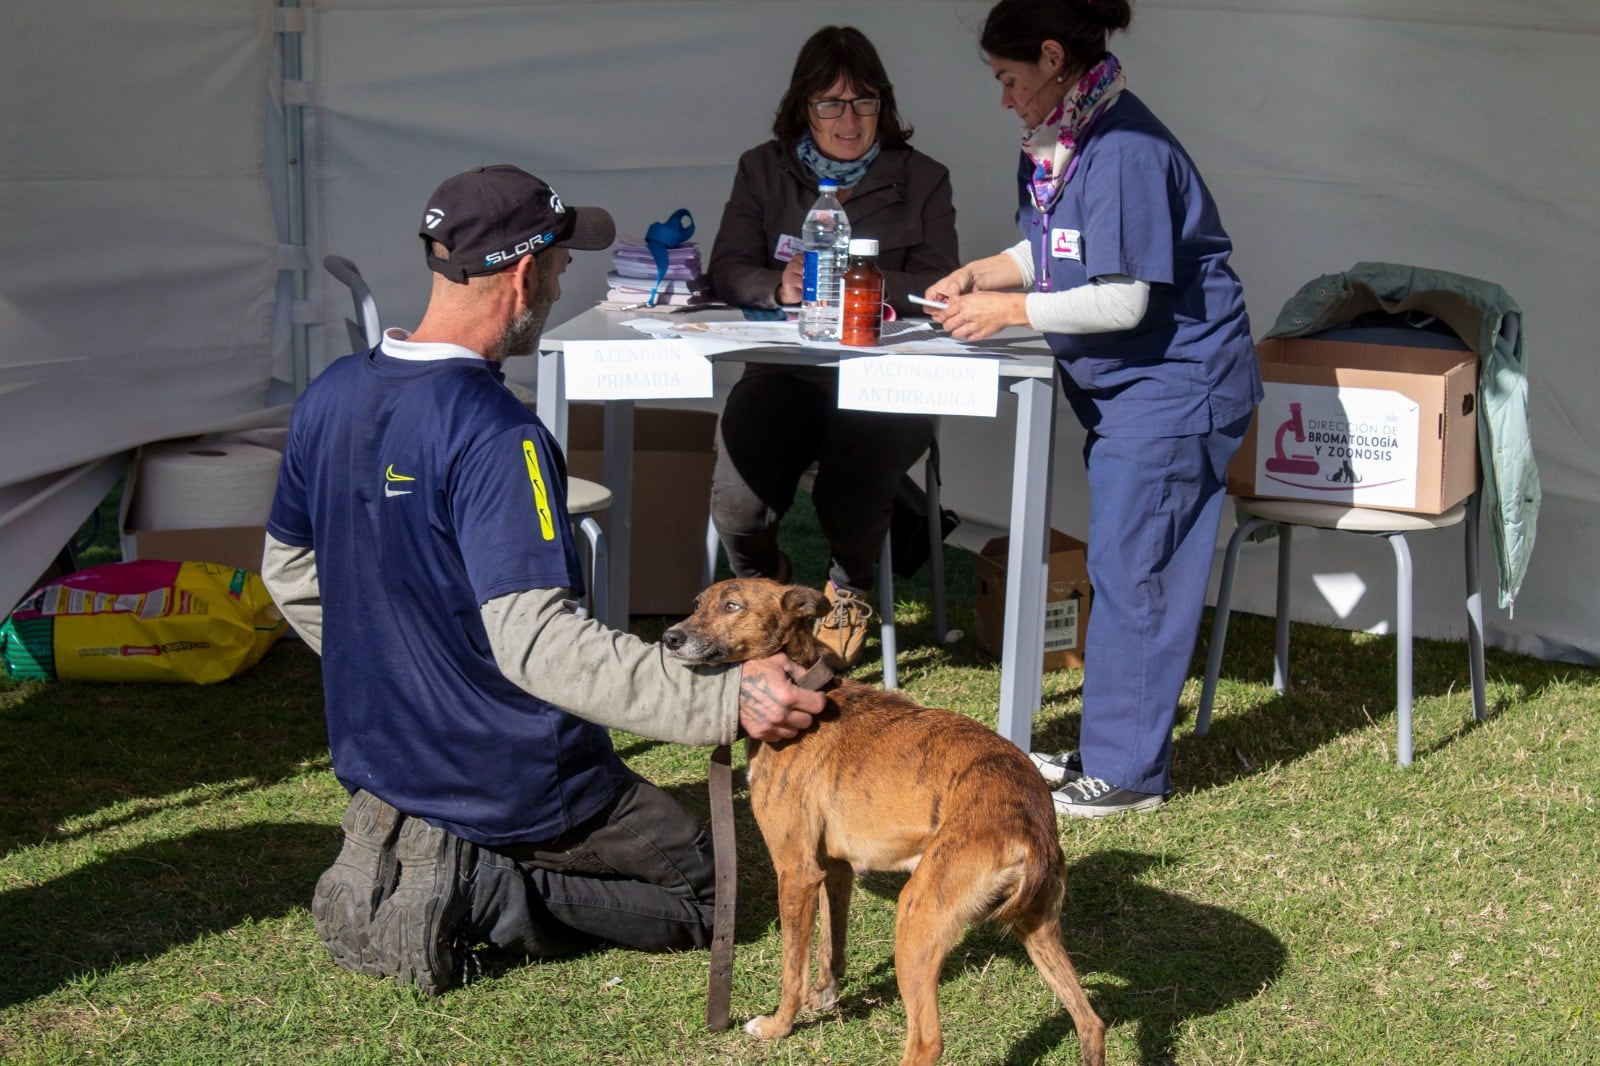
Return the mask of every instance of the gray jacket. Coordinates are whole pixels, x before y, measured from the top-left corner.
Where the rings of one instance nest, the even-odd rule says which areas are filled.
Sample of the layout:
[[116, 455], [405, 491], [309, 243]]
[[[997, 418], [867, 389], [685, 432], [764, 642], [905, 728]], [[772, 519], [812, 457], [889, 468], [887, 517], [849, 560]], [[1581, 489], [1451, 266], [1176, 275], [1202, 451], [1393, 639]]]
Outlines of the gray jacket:
[[[906, 294], [919, 294], [960, 265], [950, 178], [946, 167], [912, 148], [885, 148], [843, 202], [853, 237], [875, 237], [879, 242], [878, 265], [885, 277], [885, 299], [902, 315], [916, 312]], [[776, 308], [775, 293], [786, 264], [774, 255], [780, 238], [791, 235], [798, 243], [804, 218], [819, 194], [815, 176], [774, 140], [743, 153], [714, 243], [707, 273], [716, 296], [736, 307]]]
[[1285, 304], [1267, 337], [1296, 337], [1319, 332], [1347, 323], [1366, 312], [1423, 313], [1444, 322], [1479, 359], [1478, 445], [1482, 472], [1482, 506], [1492, 533], [1499, 581], [1499, 606], [1506, 609], [1519, 591], [1534, 544], [1541, 489], [1532, 447], [1520, 306], [1497, 284], [1443, 271], [1386, 263], [1361, 262], [1341, 274], [1324, 275], [1307, 284]]

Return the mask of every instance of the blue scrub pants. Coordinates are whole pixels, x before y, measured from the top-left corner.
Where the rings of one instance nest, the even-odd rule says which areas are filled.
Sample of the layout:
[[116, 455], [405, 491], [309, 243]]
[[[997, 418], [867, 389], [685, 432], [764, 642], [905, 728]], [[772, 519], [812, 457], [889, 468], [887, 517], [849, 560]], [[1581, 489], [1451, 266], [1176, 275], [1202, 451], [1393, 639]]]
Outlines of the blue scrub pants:
[[1249, 427], [1249, 417], [1203, 435], [1148, 438], [1090, 436], [1084, 448], [1091, 499], [1087, 556], [1093, 597], [1086, 637], [1080, 749], [1086, 773], [1131, 791], [1164, 794], [1170, 791], [1171, 737], [1179, 698], [1189, 670], [1207, 592], [1225, 489], [1225, 469]]

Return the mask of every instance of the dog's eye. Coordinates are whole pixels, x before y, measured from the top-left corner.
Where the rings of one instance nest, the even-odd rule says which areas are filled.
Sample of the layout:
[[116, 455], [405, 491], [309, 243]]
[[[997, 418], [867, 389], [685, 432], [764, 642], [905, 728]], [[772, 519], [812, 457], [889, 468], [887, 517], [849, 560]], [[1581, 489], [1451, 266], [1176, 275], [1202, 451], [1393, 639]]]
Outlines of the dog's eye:
[[733, 613], [743, 609], [743, 605], [734, 600], [728, 600], [723, 603], [723, 608], [726, 613]]

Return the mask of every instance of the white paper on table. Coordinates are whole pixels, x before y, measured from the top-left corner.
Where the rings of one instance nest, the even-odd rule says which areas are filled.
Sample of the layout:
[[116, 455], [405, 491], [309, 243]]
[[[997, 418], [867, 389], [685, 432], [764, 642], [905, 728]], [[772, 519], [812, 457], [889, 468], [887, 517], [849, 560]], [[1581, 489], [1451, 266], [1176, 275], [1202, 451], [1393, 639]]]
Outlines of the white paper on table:
[[706, 334], [729, 340], [741, 342], [746, 346], [796, 345], [801, 343], [796, 322], [791, 320], [780, 321], [746, 320], [746, 321], [672, 323], [676, 331], [682, 335]]
[[839, 365], [839, 404], [841, 408], [887, 412], [994, 417], [998, 407], [999, 365], [995, 359], [941, 355], [934, 356], [891, 354], [843, 358]]
[[675, 339], [658, 338], [638, 340], [568, 340], [563, 346], [563, 365], [568, 400], [609, 400], [665, 398], [707, 398], [713, 395], [712, 363], [691, 345]]

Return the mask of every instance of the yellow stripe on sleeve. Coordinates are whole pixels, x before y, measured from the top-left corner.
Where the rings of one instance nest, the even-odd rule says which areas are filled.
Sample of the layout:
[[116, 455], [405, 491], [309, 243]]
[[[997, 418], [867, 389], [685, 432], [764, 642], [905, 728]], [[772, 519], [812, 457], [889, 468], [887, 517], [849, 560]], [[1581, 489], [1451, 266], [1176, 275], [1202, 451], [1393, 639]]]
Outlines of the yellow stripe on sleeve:
[[527, 467], [534, 494], [535, 504], [539, 519], [540, 531], [543, 540], [550, 541], [555, 540], [555, 531], [547, 487], [543, 478], [535, 446], [532, 441], [523, 441], [523, 449]]

